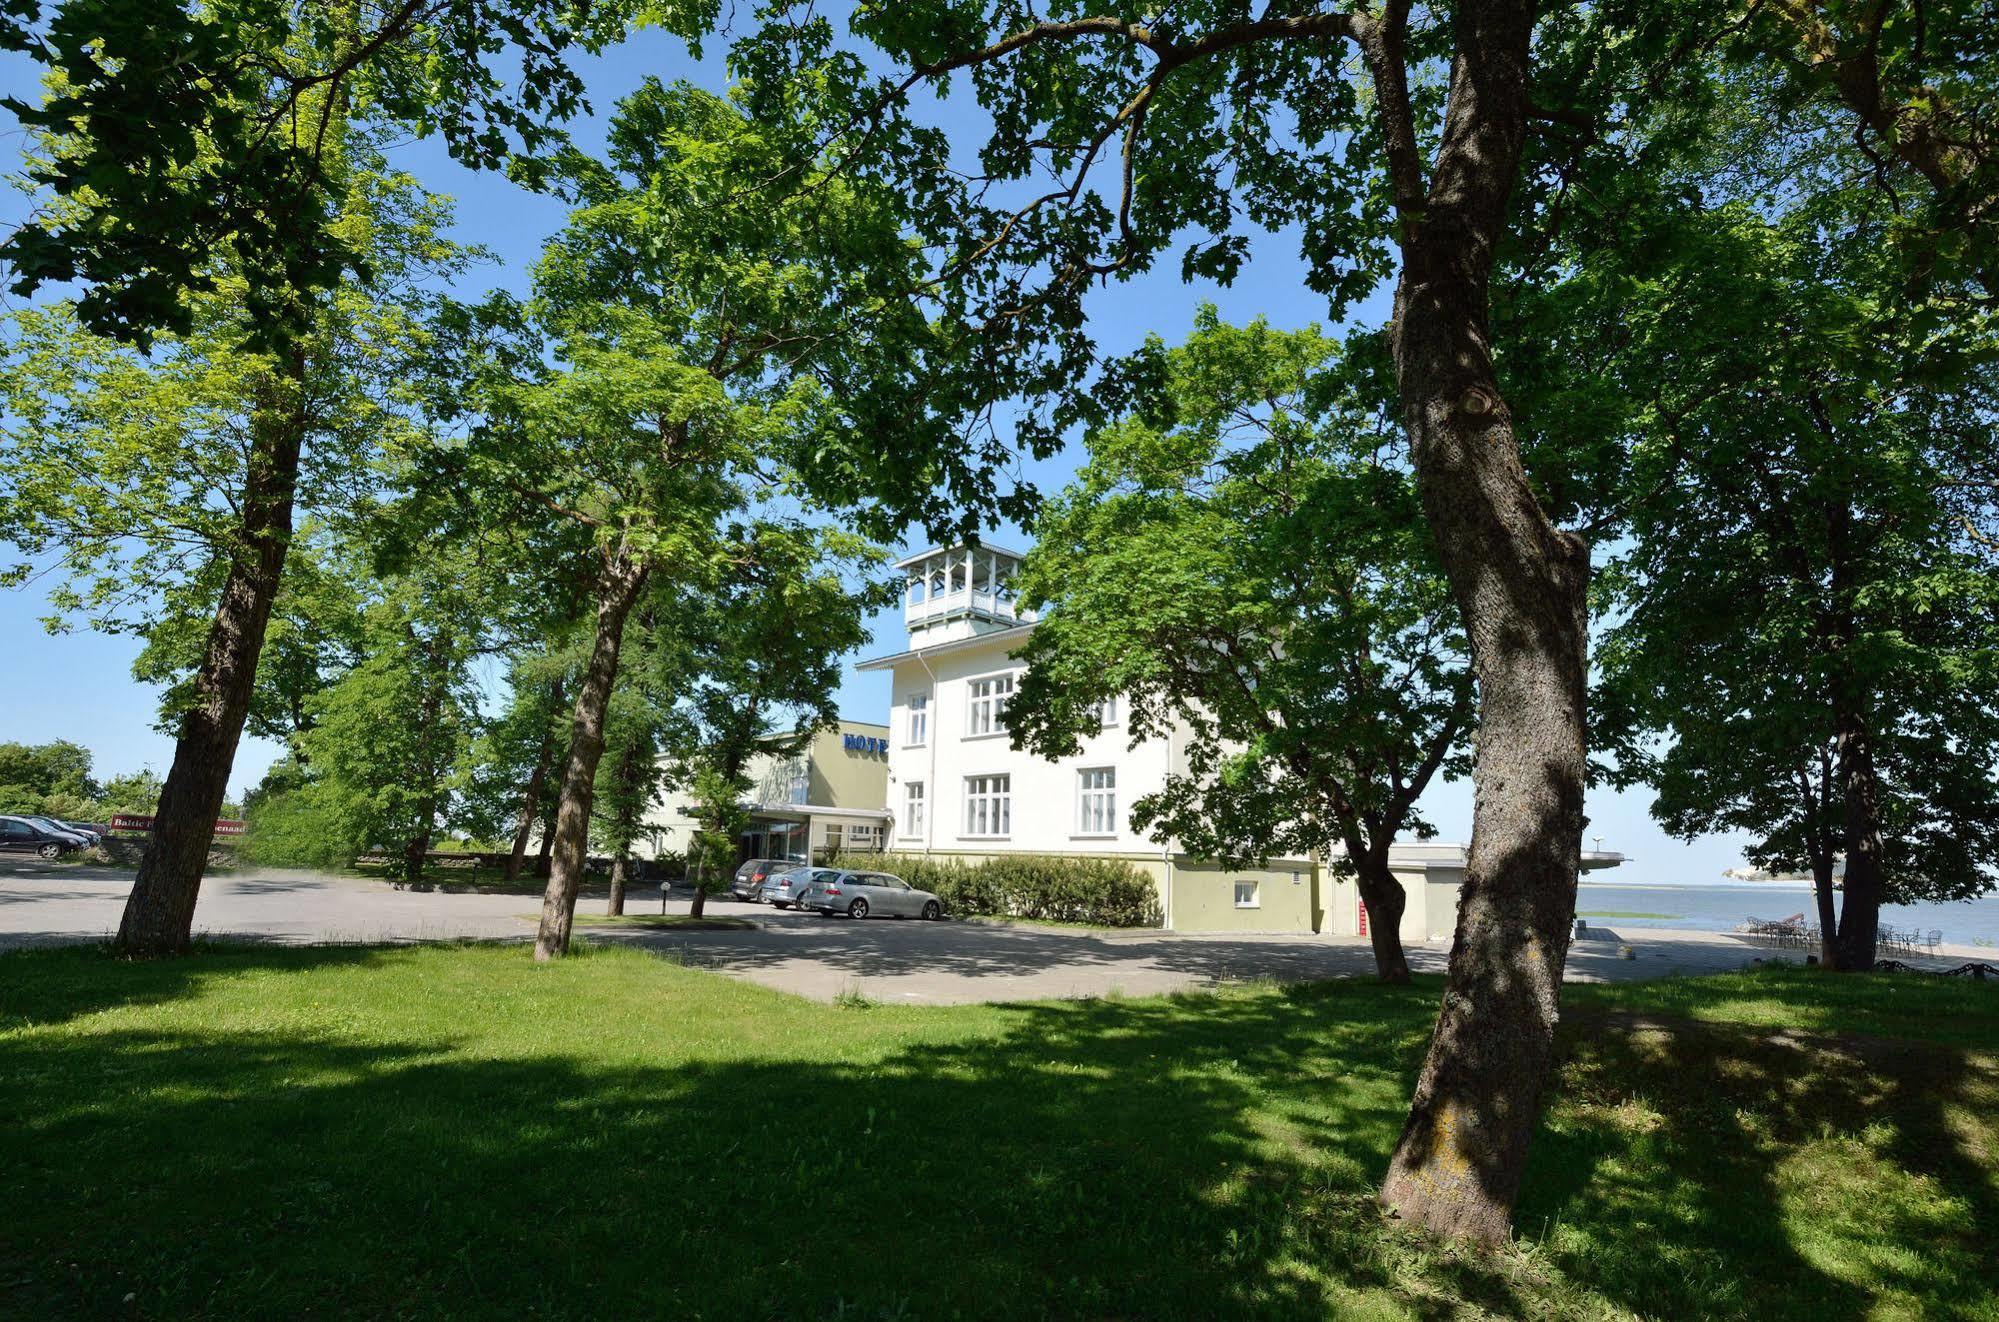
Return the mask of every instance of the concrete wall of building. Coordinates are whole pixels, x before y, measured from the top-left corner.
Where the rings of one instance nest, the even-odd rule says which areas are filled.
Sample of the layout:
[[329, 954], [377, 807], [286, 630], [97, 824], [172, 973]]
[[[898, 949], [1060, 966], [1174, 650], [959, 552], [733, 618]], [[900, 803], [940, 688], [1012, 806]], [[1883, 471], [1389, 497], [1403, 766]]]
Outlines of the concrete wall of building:
[[[1032, 614], [1018, 609], [1006, 590], [1018, 558], [998, 548], [956, 548], [921, 553], [903, 562], [911, 652], [863, 665], [889, 674], [891, 690], [884, 800], [890, 816], [888, 851], [970, 859], [1020, 853], [1117, 858], [1146, 870], [1158, 886], [1169, 925], [1180, 930], [1321, 932], [1348, 937], [1360, 935], [1358, 888], [1326, 868], [1286, 861], [1247, 871], [1163, 857], [1160, 845], [1131, 829], [1130, 805], [1187, 768], [1182, 741], [1159, 737], [1133, 745], [1121, 719], [1085, 741], [1076, 754], [1049, 761], [1012, 748], [1006, 732], [970, 733], [970, 687], [976, 679], [1012, 675], [1017, 685], [1022, 666], [1012, 653], [1026, 642]], [[1395, 847], [1389, 856], [1408, 898], [1400, 933], [1409, 944], [1450, 938], [1465, 864], [1462, 844], [1412, 841]], [[1010, 822], [1004, 834], [967, 832], [967, 780], [994, 775], [1010, 778]], [[1115, 772], [1114, 830], [1088, 831], [1080, 819], [1083, 772], [1102, 769]], [[1584, 869], [1618, 866], [1619, 854], [1585, 850]], [[1258, 881], [1256, 904], [1236, 905], [1235, 880]], [[925, 697], [923, 738], [914, 737], [912, 698]], [[911, 811], [911, 787], [922, 787], [921, 817]]]
[[[1269, 867], [1230, 869], [1214, 863], [1176, 860], [1172, 869], [1170, 919], [1174, 930], [1210, 932], [1277, 933], [1310, 933], [1317, 930], [1320, 908], [1315, 867], [1308, 862], [1274, 863]], [[1247, 882], [1249, 904], [1239, 903], [1238, 887]]]
[[[1456, 906], [1464, 869], [1418, 859], [1392, 870], [1403, 887], [1407, 901], [1399, 932], [1405, 943], [1415, 944], [1449, 938], [1455, 928]], [[1360, 936], [1360, 899], [1357, 886], [1351, 878], [1339, 876], [1329, 867], [1323, 870], [1319, 890], [1322, 913], [1319, 930], [1330, 935], [1354, 937]]]
[[[894, 822], [890, 850], [944, 852], [1083, 854], [1139, 860], [1158, 857], [1161, 847], [1130, 829], [1129, 804], [1164, 785], [1168, 751], [1163, 741], [1150, 741], [1132, 749], [1123, 719], [1085, 740], [1076, 754], [1050, 761], [1013, 748], [1005, 732], [969, 733], [971, 687], [974, 680], [1011, 675], [1017, 679], [1022, 667], [1008, 652], [1021, 638], [1001, 635], [895, 665], [892, 672], [888, 807]], [[966, 830], [967, 781], [973, 777], [1010, 776], [1010, 820], [1005, 834], [972, 834]], [[1113, 830], [1089, 831], [1080, 819], [1082, 772], [1107, 768], [1115, 775]], [[927, 731], [922, 743], [912, 742], [911, 698], [927, 697]], [[915, 783], [924, 787], [922, 821], [913, 820], [908, 789]]]
[[[1427, 896], [1427, 939], [1449, 941], [1455, 932], [1458, 906], [1464, 873], [1462, 868], [1433, 868], [1429, 871], [1425, 888]], [[1412, 936], [1411, 940], [1426, 939]]]
[[[812, 804], [840, 808], [881, 810], [887, 807], [889, 760], [887, 742], [890, 728], [884, 724], [841, 719], [836, 728], [818, 731], [807, 751], [809, 762], [809, 799]], [[849, 736], [858, 741], [873, 741], [872, 746], [849, 746]]]
[[[893, 823], [888, 850], [975, 859], [1009, 852], [1122, 858], [1154, 877], [1170, 927], [1191, 931], [1360, 933], [1356, 887], [1305, 861], [1275, 861], [1265, 869], [1229, 869], [1192, 859], [1166, 865], [1159, 845], [1131, 829], [1130, 804], [1162, 786], [1169, 771], [1185, 772], [1184, 754], [1166, 739], [1151, 739], [1132, 746], [1122, 721], [1087, 739], [1075, 755], [1048, 761], [1012, 747], [1006, 734], [969, 734], [970, 686], [974, 680], [1010, 674], [1018, 678], [1021, 664], [1010, 655], [1024, 633], [950, 639], [949, 646], [893, 664], [886, 798]], [[1460, 870], [1438, 870], [1461, 852], [1457, 846], [1419, 844], [1406, 849], [1400, 876], [1410, 899], [1401, 926], [1405, 941], [1423, 942], [1452, 931]], [[1011, 820], [1005, 837], [970, 836], [966, 830], [967, 779], [998, 774], [1010, 776]], [[1107, 766], [1115, 770], [1115, 830], [1098, 834], [1080, 830], [1081, 772]], [[924, 739], [912, 739], [912, 697], [926, 696]], [[1238, 880], [1257, 881], [1255, 904], [1238, 907], [1234, 884]], [[925, 787], [922, 821], [911, 819], [909, 785]]]
[[[841, 719], [836, 727], [816, 732], [804, 750], [794, 755], [756, 754], [744, 768], [752, 784], [751, 803], [811, 805], [873, 813], [885, 809], [888, 783], [887, 726], [879, 723]], [[684, 786], [667, 792], [646, 819], [651, 852], [685, 852], [698, 825], [692, 814], [691, 792]], [[828, 825], [838, 823], [845, 827], [879, 819], [834, 817], [812, 821], [811, 838], [815, 853], [828, 845]], [[847, 746], [849, 736], [875, 741], [873, 749]]]
[[[1218, 864], [1177, 856], [1169, 860], [1155, 851], [1151, 855], [1111, 854], [1065, 849], [1042, 852], [1068, 857], [1107, 859], [1128, 864], [1150, 879], [1161, 902], [1162, 917], [1172, 930], [1256, 933], [1312, 933], [1322, 915], [1314, 864], [1303, 860], [1277, 860], [1266, 868], [1227, 869]], [[1023, 850], [999, 851], [951, 848], [932, 850], [927, 857], [976, 864], [1011, 853], [1036, 852]], [[1255, 903], [1241, 908], [1236, 903], [1235, 885], [1239, 880], [1256, 882]], [[892, 847], [890, 853], [920, 852]]]

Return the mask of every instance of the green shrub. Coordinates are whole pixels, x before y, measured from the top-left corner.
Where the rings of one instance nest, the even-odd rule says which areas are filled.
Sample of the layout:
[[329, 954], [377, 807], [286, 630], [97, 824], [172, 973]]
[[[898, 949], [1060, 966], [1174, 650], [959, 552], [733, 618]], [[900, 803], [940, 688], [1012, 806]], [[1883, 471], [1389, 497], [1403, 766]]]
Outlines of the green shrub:
[[237, 852], [241, 861], [252, 865], [286, 867], [343, 867], [352, 862], [357, 851], [342, 828], [337, 811], [312, 786], [267, 793], [254, 799], [247, 811], [246, 826]]
[[1121, 927], [1158, 927], [1162, 918], [1153, 879], [1132, 864], [1117, 860], [1031, 855], [1001, 856], [977, 863], [956, 859], [894, 854], [843, 854], [834, 859], [834, 866], [890, 872], [920, 889], [937, 893], [948, 913], [960, 916], [1011, 917]]

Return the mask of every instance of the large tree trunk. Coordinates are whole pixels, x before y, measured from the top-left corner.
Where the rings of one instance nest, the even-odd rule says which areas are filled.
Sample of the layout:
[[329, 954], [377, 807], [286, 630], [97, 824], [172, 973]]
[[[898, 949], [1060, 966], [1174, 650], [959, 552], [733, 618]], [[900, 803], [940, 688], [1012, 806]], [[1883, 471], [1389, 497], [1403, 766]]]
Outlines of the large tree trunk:
[[198, 893], [255, 685], [258, 662], [290, 543], [299, 464], [307, 423], [304, 399], [305, 355], [295, 348], [261, 385], [253, 413], [240, 521], [240, 545], [235, 548], [194, 685], [194, 702], [182, 719], [173, 761], [162, 789], [152, 831], [124, 910], [115, 946], [124, 954], [153, 955], [184, 951], [190, 943]]
[[635, 735], [625, 743], [617, 769], [617, 794], [614, 827], [617, 843], [613, 859], [608, 914], [615, 916], [623, 915], [632, 854], [631, 841], [637, 837], [642, 809], [637, 797], [646, 775], [645, 759], [650, 755], [650, 742]]
[[1837, 713], [1838, 766], [1844, 806], [1845, 881], [1832, 967], [1842, 971], [1868, 971], [1874, 967], [1879, 927], [1879, 912], [1885, 891], [1880, 826], [1880, 788], [1867, 724], [1858, 714], [1848, 709]]
[[412, 887], [419, 885], [422, 879], [432, 837], [432, 831], [429, 825], [422, 825], [404, 846], [403, 870], [405, 883]]
[[1389, 869], [1384, 851], [1355, 857], [1357, 887], [1369, 918], [1369, 936], [1380, 982], [1391, 984], [1407, 984], [1411, 976], [1400, 936], [1400, 925], [1406, 909], [1407, 897], [1402, 886]]
[[440, 725], [449, 685], [449, 642], [441, 632], [423, 647], [422, 695], [419, 712], [419, 765], [411, 769], [421, 778], [421, 794], [415, 815], [416, 828], [404, 845], [404, 882], [413, 888], [421, 883], [434, 832], [443, 776], [442, 737]]
[[1815, 858], [1812, 865], [1814, 899], [1820, 932], [1820, 964], [1826, 968], [1837, 968], [1839, 959], [1838, 946], [1838, 923], [1833, 890], [1833, 861], [1829, 858], [1821, 860]]
[[621, 849], [614, 855], [611, 868], [610, 889], [607, 912], [611, 917], [624, 915], [626, 894], [631, 855], [628, 850]]
[[1813, 893], [1820, 934], [1820, 964], [1828, 968], [1836, 966], [1837, 916], [1833, 889], [1835, 857], [1833, 849], [1823, 830], [1825, 802], [1831, 791], [1832, 773], [1822, 747], [1818, 752], [1818, 778], [1815, 789], [1812, 767], [1808, 764], [1798, 768], [1797, 780], [1800, 791], [1799, 808], [1805, 854], [1813, 875]]
[[708, 874], [705, 856], [699, 868], [699, 875], [694, 887], [689, 916], [696, 918], [702, 917], [705, 912], [705, 901], [707, 894]]
[[[516, 833], [504, 874], [506, 880], [512, 882], [518, 878], [523, 868], [528, 844], [541, 811], [541, 801], [552, 766], [554, 754], [554, 732], [545, 729], [537, 754], [537, 759], [524, 791]], [[551, 710], [560, 706], [560, 680], [550, 682]]]
[[551, 802], [544, 807], [540, 824], [541, 834], [537, 849], [535, 875], [538, 879], [547, 880], [552, 874], [552, 853], [555, 835], [556, 813], [560, 802]]
[[610, 561], [600, 586], [593, 648], [574, 705], [570, 740], [553, 835], [550, 877], [545, 891], [535, 949], [537, 962], [559, 958], [568, 952], [575, 906], [587, 863], [588, 836], [596, 773], [604, 745], [605, 721], [616, 676], [624, 625], [646, 579], [647, 566], [627, 553], [621, 551]]
[[1392, 342], [1424, 508], [1467, 631], [1480, 698], [1473, 829], [1444, 1001], [1381, 1196], [1391, 1212], [1434, 1233], [1489, 1242], [1506, 1239], [1553, 1050], [1562, 973], [1571, 930], [1584, 817], [1587, 548], [1552, 525], [1531, 489], [1492, 364], [1488, 328], [1488, 280], [1526, 127], [1531, 3], [1458, 6], [1457, 46], [1444, 131], [1427, 199], [1406, 220]]
[[1826, 551], [1829, 562], [1828, 588], [1831, 606], [1832, 696], [1836, 767], [1843, 812], [1842, 837], [1845, 860], [1843, 898], [1832, 966], [1840, 971], [1868, 971], [1874, 967], [1879, 926], [1879, 910], [1885, 889], [1880, 828], [1880, 783], [1873, 753], [1872, 732], [1866, 714], [1868, 691], [1856, 673], [1854, 655], [1859, 639], [1858, 601], [1863, 585], [1856, 580], [1856, 563], [1863, 553], [1854, 548], [1854, 520], [1849, 503], [1837, 499], [1826, 506]]

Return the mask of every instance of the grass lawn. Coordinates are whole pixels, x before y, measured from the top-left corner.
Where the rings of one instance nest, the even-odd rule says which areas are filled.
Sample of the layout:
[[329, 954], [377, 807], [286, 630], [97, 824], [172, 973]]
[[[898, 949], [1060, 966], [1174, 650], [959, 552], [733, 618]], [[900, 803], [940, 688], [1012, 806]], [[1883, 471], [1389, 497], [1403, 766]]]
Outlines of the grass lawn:
[[80, 948], [0, 957], [0, 1317], [56, 1316], [1155, 1317], [1600, 1317], [1995, 1318], [1999, 1306], [1999, 989], [1989, 984], [1766, 973], [1570, 991], [1561, 1076], [1537, 1140], [1513, 1249], [1493, 1255], [1435, 1249], [1385, 1224], [1372, 1204], [1440, 989], [1349, 982], [1168, 998], [942, 1008], [810, 1003], [624, 949], [602, 949], [541, 969], [516, 945], [410, 948], [210, 949], [183, 960], [128, 965]]

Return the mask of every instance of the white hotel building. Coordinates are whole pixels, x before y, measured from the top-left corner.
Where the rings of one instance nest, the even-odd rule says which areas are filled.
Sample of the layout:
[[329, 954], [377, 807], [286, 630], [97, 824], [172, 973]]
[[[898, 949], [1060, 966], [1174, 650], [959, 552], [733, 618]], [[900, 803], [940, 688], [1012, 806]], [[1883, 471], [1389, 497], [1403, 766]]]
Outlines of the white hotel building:
[[[1012, 748], [1000, 716], [1024, 666], [1013, 656], [1035, 626], [1035, 615], [1019, 606], [1008, 589], [1021, 557], [996, 546], [927, 550], [897, 564], [905, 572], [908, 650], [860, 663], [858, 669], [891, 675], [886, 848], [892, 852], [977, 859], [1005, 853], [1080, 855], [1127, 860], [1155, 879], [1167, 928], [1191, 931], [1300, 932], [1359, 935], [1366, 919], [1354, 886], [1311, 859], [1273, 859], [1263, 868], [1227, 869], [1132, 831], [1128, 809], [1136, 799], [1161, 788], [1169, 773], [1188, 771], [1182, 746], [1174, 736], [1131, 742], [1116, 704], [1106, 710], [1103, 729], [1072, 756], [1052, 761]], [[1397, 847], [1390, 856], [1409, 896], [1402, 936], [1413, 943], [1450, 937], [1465, 860], [1461, 844], [1422, 843]], [[1584, 868], [1614, 867], [1621, 855], [1586, 852]]]

